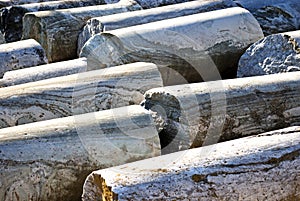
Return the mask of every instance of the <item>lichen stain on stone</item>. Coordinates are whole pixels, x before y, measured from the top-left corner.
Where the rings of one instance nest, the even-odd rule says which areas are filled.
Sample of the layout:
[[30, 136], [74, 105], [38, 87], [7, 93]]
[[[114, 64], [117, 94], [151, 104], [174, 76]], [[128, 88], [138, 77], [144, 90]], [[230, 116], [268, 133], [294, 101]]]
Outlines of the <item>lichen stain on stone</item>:
[[290, 36], [285, 34], [284, 37], [284, 38], [288, 40], [287, 42], [293, 46], [293, 50], [297, 53], [295, 54], [300, 54], [300, 50], [299, 45], [295, 39]]
[[250, 111], [250, 116], [253, 121], [258, 125], [261, 125], [261, 118], [259, 114], [255, 111]]
[[285, 198], [284, 198], [279, 201], [296, 201], [300, 200], [300, 195], [292, 194], [290, 195], [289, 195]]
[[160, 168], [158, 169], [153, 170], [153, 172], [164, 173], [169, 172], [167, 171], [169, 170]]
[[287, 108], [286, 103], [287, 102], [275, 99], [272, 99], [272, 100], [269, 105], [269, 107], [272, 113], [275, 114], [280, 117], [283, 117], [283, 114], [286, 109]]
[[101, 192], [102, 200], [105, 201], [111, 201], [116, 200], [118, 199], [118, 195], [113, 192], [112, 191], [112, 187], [107, 185], [104, 178], [103, 179], [100, 175], [94, 174], [93, 173], [94, 184], [98, 186]]
[[10, 126], [4, 119], [0, 119], [0, 128], [5, 128]]
[[125, 163], [129, 163], [137, 161], [142, 160], [145, 158], [141, 156], [140, 157], [138, 156], [134, 157], [136, 156], [130, 156], [130, 158], [125, 161]]
[[202, 181], [205, 181], [203, 182], [207, 181], [207, 175], [205, 175], [195, 174], [191, 176], [191, 178], [194, 182], [198, 183]]
[[234, 139], [239, 137], [239, 133], [234, 132], [234, 129], [239, 127], [240, 125], [240, 123], [236, 116], [232, 116], [232, 117], [227, 114], [225, 118], [225, 121], [222, 129], [222, 133], [219, 138], [219, 142], [221, 142]]

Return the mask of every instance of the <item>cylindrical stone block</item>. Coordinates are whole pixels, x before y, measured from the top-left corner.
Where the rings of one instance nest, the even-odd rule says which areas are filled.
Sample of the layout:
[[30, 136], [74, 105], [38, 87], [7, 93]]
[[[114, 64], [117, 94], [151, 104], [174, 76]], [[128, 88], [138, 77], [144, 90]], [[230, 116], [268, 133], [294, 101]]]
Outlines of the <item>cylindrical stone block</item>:
[[118, 201], [137, 200], [210, 200], [214, 201], [225, 200], [300, 200], [300, 171], [299, 167], [300, 159], [300, 127], [294, 127], [286, 129], [267, 133], [256, 136], [249, 137], [209, 146], [152, 158], [128, 164], [96, 171], [89, 175], [83, 187], [83, 201], [118, 200]]
[[33, 12], [50, 10], [63, 9], [79, 7], [90, 6], [101, 4], [112, 3], [117, 2], [113, 0], [80, 0], [82, 1], [74, 0], [64, 0], [62, 1], [54, 1], [39, 3], [34, 3], [22, 5], [16, 5], [0, 9], [0, 31], [4, 34], [6, 42], [12, 42], [16, 41], [21, 40], [22, 34], [23, 24], [23, 18], [26, 13]]
[[0, 88], [0, 128], [24, 124], [39, 121], [63, 117], [114, 108], [136, 104], [137, 106], [143, 100], [143, 96], [146, 91], [153, 88], [162, 86], [162, 79], [156, 65], [149, 63], [135, 63], [107, 69], [104, 69], [55, 78], [8, 87]]
[[216, 143], [221, 141], [230, 140], [250, 135], [255, 135], [267, 131], [283, 128], [300, 124], [300, 72], [292, 72], [290, 73], [242, 78], [200, 83], [172, 86], [148, 90], [145, 94], [145, 98], [144, 107], [154, 112], [154, 116], [160, 131], [160, 135], [164, 153], [169, 153], [178, 150], [207, 145]]
[[10, 200], [70, 201], [81, 200], [82, 188], [85, 178], [94, 170], [100, 168], [106, 168], [160, 155], [160, 143], [156, 129], [150, 114], [140, 106], [131, 106], [114, 109], [51, 120], [28, 124], [4, 129], [0, 129], [0, 180], [1, 184], [0, 193], [0, 200]]
[[174, 71], [184, 77], [184, 82], [195, 82], [221, 79], [220, 74], [224, 77], [231, 77], [231, 75], [236, 75], [238, 60], [248, 46], [262, 38], [263, 34], [259, 25], [253, 16], [247, 10], [236, 7], [214, 11], [191, 15], [134, 26], [110, 31], [96, 35], [89, 40], [82, 49], [80, 56], [88, 58], [88, 66], [98, 66], [105, 67], [137, 61], [151, 61], [159, 66], [166, 85], [183, 83], [179, 79], [175, 77]]
[[4, 74], [3, 79], [0, 79], [0, 85], [1, 87], [5, 87], [15, 85], [22, 84], [30, 82], [34, 82], [46, 79], [63, 76], [79, 73], [84, 72], [87, 70], [87, 63], [86, 58], [81, 58], [73, 60], [72, 60], [42, 65], [39, 66], [22, 69], [19, 70], [9, 71]]
[[3, 44], [0, 45], [0, 78], [2, 78], [5, 72], [24, 68], [48, 63], [44, 49], [43, 49], [39, 43], [32, 39], [27, 39], [29, 40], [25, 40], [11, 43]]
[[88, 39], [95, 35], [104, 31], [108, 31], [127, 27], [137, 25], [148, 23], [161, 20], [194, 14], [204, 12], [225, 8], [234, 6], [235, 4], [230, 0], [209, 0], [211, 1], [203, 0], [197, 0], [199, 1], [194, 1], [166, 6], [138, 11], [129, 12], [94, 18], [90, 19], [85, 26], [79, 36], [78, 41], [78, 53], [80, 53], [81, 49], [84, 45]]
[[93, 17], [98, 17], [117, 13], [121, 13], [143, 9], [135, 1], [127, 0], [122, 0], [118, 3], [114, 4], [102, 5], [68, 9], [64, 9], [53, 11], [43, 11], [31, 13], [27, 13], [23, 19], [23, 38], [32, 38], [37, 40], [45, 49], [49, 62], [54, 62], [73, 59], [77, 58], [77, 42], [80, 31], [88, 20]]

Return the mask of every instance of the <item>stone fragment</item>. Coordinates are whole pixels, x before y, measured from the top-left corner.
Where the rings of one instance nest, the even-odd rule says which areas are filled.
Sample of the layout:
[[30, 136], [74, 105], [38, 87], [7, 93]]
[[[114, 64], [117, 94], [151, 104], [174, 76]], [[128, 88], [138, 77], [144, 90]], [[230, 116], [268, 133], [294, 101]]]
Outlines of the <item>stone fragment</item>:
[[278, 33], [293, 31], [300, 29], [300, 7], [299, 0], [268, 0], [260, 1], [262, 0], [234, 0], [235, 3], [249, 10], [254, 16], [258, 21], [261, 26], [265, 36]]
[[299, 48], [300, 40], [300, 31], [295, 31], [293, 32], [289, 32], [271, 35], [266, 37], [250, 46], [242, 56], [239, 61], [238, 69], [237, 74], [238, 77], [244, 77], [264, 75], [278, 73], [291, 72], [300, 70], [300, 46]]

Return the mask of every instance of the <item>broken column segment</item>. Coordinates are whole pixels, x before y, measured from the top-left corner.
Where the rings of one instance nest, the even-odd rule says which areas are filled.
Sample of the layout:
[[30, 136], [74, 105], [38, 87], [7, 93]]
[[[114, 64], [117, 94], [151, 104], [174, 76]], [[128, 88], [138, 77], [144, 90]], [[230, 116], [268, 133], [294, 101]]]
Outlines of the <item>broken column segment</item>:
[[228, 77], [232, 74], [236, 75], [237, 64], [239, 58], [247, 47], [263, 37], [262, 31], [254, 17], [246, 10], [242, 8], [237, 7], [191, 15], [134, 26], [110, 31], [96, 35], [89, 40], [82, 49], [80, 56], [88, 58], [88, 66], [95, 66], [108, 67], [114, 65], [139, 61], [150, 61], [158, 65], [167, 84], [181, 84], [178, 80], [173, 78], [174, 73], [169, 73], [175, 71], [184, 77], [185, 82], [196, 82], [220, 79], [220, 74], [224, 77]]
[[23, 18], [26, 13], [33, 12], [50, 10], [63, 9], [79, 7], [90, 6], [101, 4], [112, 3], [115, 1], [111, 0], [84, 0], [80, 1], [74, 0], [65, 0], [61, 1], [55, 1], [39, 3], [35, 3], [22, 5], [16, 5], [0, 9], [0, 31], [4, 34], [6, 42], [12, 42], [16, 41], [21, 40], [22, 34], [23, 24]]
[[250, 11], [258, 21], [261, 26], [265, 36], [272, 34], [285, 32], [290, 31], [294, 31], [300, 29], [300, 5], [298, 0], [291, 0], [287, 1], [283, 0], [263, 0], [265, 1], [258, 0], [254, 0], [250, 1], [246, 0], [234, 0], [234, 2]]
[[165, 154], [178, 150], [212, 144], [222, 141], [234, 139], [250, 135], [258, 134], [266, 131], [278, 129], [290, 126], [299, 125], [300, 121], [300, 72], [292, 72], [290, 73], [280, 74], [234, 79], [165, 87], [150, 90], [145, 93], [145, 98], [144, 107], [156, 113], [154, 116], [156, 120]]
[[87, 63], [86, 58], [81, 58], [77, 59], [71, 60], [42, 65], [28, 68], [17, 70], [9, 71], [4, 74], [3, 79], [0, 79], [0, 85], [1, 87], [5, 87], [15, 85], [22, 84], [30, 82], [34, 82], [46, 79], [63, 76], [79, 73], [88, 71], [87, 70]]
[[186, 198], [193, 200], [300, 200], [300, 173], [299, 169], [300, 157], [300, 127], [293, 127], [287, 129], [265, 133], [257, 136], [253, 136], [221, 143], [214, 145], [189, 150], [156, 157], [119, 166], [95, 171], [88, 176], [84, 185], [82, 199], [84, 201], [97, 200], [116, 200], [120, 201], [131, 200], [182, 200]]
[[143, 9], [135, 1], [127, 0], [121, 0], [119, 3], [113, 4], [102, 5], [68, 9], [64, 9], [52, 11], [43, 11], [31, 13], [27, 13], [23, 19], [23, 38], [32, 38], [37, 40], [45, 49], [49, 62], [53, 62], [73, 59], [77, 58], [77, 41], [80, 31], [88, 20], [93, 17], [108, 15], [118, 13], [120, 13]]
[[300, 40], [300, 31], [295, 31], [293, 32], [289, 32], [271, 35], [266, 37], [250, 46], [242, 56], [239, 61], [239, 64], [237, 74], [238, 77], [245, 77], [262, 75], [287, 72], [298, 71], [300, 70], [300, 46], [299, 48]]
[[156, 65], [149, 63], [135, 63], [107, 69], [104, 69], [55, 78], [34, 82], [8, 87], [0, 88], [0, 128], [24, 124], [34, 122], [97, 111], [125, 106], [139, 104], [143, 99], [144, 93], [149, 89], [162, 86], [162, 79]]
[[86, 24], [79, 36], [78, 41], [78, 54], [87, 40], [96, 34], [100, 33], [100, 32], [112, 30], [131, 26], [138, 25], [161, 20], [194, 14], [204, 12], [225, 8], [234, 6], [235, 4], [230, 0], [209, 0], [211, 1], [203, 0], [197, 0], [199, 1], [194, 1], [166, 6], [138, 11], [129, 12], [94, 18], [90, 19]]
[[0, 129], [0, 173], [1, 177], [0, 200], [33, 200], [70, 201], [79, 200], [82, 193], [82, 188], [85, 178], [95, 169], [110, 167], [143, 159], [160, 155], [160, 143], [156, 129], [150, 114], [140, 106], [129, 106], [120, 108], [92, 113], [45, 121], [12, 127], [4, 129]]
[[44, 49], [43, 49], [39, 43], [32, 39], [27, 39], [29, 40], [25, 40], [11, 43], [3, 44], [0, 45], [0, 78], [2, 78], [5, 72], [12, 70], [20, 69], [28, 67], [35, 66], [48, 63]]

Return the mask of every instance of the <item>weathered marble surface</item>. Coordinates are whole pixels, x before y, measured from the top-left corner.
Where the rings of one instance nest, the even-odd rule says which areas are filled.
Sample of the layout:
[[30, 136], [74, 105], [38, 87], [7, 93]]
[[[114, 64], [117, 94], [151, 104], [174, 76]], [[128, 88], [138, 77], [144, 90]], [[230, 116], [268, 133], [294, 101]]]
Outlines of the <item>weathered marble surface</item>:
[[79, 200], [82, 193], [82, 187], [86, 176], [96, 169], [114, 166], [143, 159], [160, 155], [160, 147], [158, 135], [153, 120], [148, 112], [139, 106], [131, 106], [121, 108], [51, 120], [18, 126], [4, 129], [0, 129], [0, 182], [1, 186], [0, 191], [0, 200], [6, 201], [19, 200], [62, 201], [72, 201]]
[[90, 6], [102, 4], [117, 2], [113, 0], [80, 0], [82, 1], [74, 0], [64, 0], [62, 1], [52, 1], [48, 2], [36, 3], [21, 5], [17, 5], [4, 8], [0, 9], [0, 31], [4, 34], [6, 42], [12, 42], [20, 40], [22, 36], [23, 22], [23, 18], [26, 13], [33, 12], [50, 10], [63, 9], [79, 7]]
[[287, 32], [268, 36], [250, 46], [240, 59], [237, 74], [238, 77], [245, 77], [263, 75], [269, 74], [289, 72], [296, 71], [300, 71], [300, 50], [299, 46], [300, 42], [300, 31], [295, 31], [293, 32]]
[[87, 62], [86, 58], [78, 58], [80, 59], [76, 59], [67, 61], [59, 62], [33, 67], [18, 70], [10, 71], [6, 72], [3, 77], [3, 79], [0, 79], [0, 86], [3, 87], [32, 82], [38, 81], [51, 78], [69, 75], [84, 72], [88, 71], [87, 70]]
[[0, 45], [0, 78], [2, 78], [3, 74], [8, 71], [13, 70], [20, 69], [32, 66], [35, 66], [48, 63], [44, 49], [43, 49], [39, 43], [32, 39], [27, 39], [29, 40], [25, 40], [11, 43], [3, 44]]
[[49, 61], [52, 62], [74, 59], [77, 57], [77, 41], [80, 31], [88, 20], [93, 17], [125, 12], [143, 9], [136, 2], [129, 0], [121, 0], [119, 3], [113, 4], [93, 6], [69, 9], [64, 9], [53, 11], [43, 11], [31, 13], [27, 13], [23, 19], [23, 38], [33, 38], [40, 42], [46, 51]]
[[262, 0], [234, 0], [234, 2], [250, 11], [258, 21], [262, 28], [265, 36], [272, 34], [285, 32], [290, 31], [294, 31], [300, 29], [300, 7], [299, 0], [268, 0], [260, 1]]
[[87, 72], [24, 84], [2, 88], [0, 88], [0, 128], [57, 118], [79, 114], [131, 105], [140, 103], [143, 99], [143, 94], [149, 89], [162, 86], [162, 80], [156, 65], [149, 63], [135, 63], [111, 68]]
[[166, 85], [173, 84], [182, 84], [182, 79], [174, 78], [177, 72], [183, 79], [184, 83], [191, 82], [196, 82], [220, 79], [220, 74], [225, 77], [230, 77], [233, 73], [235, 77], [239, 57], [243, 54], [244, 50], [250, 45], [263, 37], [262, 31], [254, 17], [247, 10], [236, 7], [170, 19], [114, 30], [96, 35], [89, 40], [82, 49], [80, 56], [88, 58], [88, 66], [97, 66], [108, 67], [114, 65], [139, 61], [150, 61], [156, 64], [160, 67]]
[[165, 87], [150, 90], [145, 93], [145, 98], [144, 107], [155, 112], [154, 116], [160, 131], [161, 139], [164, 147], [163, 151], [169, 153], [178, 150], [207, 145], [216, 143], [220, 141], [229, 140], [277, 129], [283, 128], [300, 124], [300, 72], [290, 72], [292, 73], [279, 74], [217, 81]]
[[300, 126], [286, 129], [217, 144], [209, 146], [152, 158], [111, 168], [104, 169], [96, 171], [90, 174], [85, 182], [83, 192], [83, 201], [117, 200], [121, 201], [126, 200], [200, 200], [210, 200], [214, 201], [227, 200], [300, 200], [300, 170], [299, 166], [300, 160]]
[[78, 53], [80, 53], [81, 49], [87, 40], [93, 36], [101, 32], [106, 31], [137, 25], [143, 24], [156, 21], [189, 15], [199, 13], [220, 9], [229, 7], [233, 7], [235, 4], [230, 0], [197, 0], [199, 1], [194, 1], [166, 6], [143, 10], [117, 14], [106, 16], [94, 18], [90, 19], [86, 24], [79, 36], [78, 41]]

